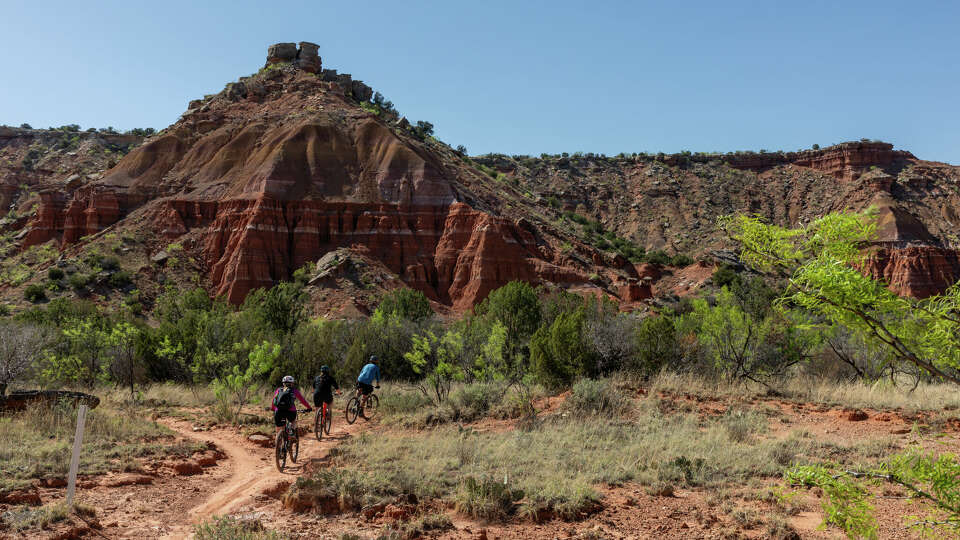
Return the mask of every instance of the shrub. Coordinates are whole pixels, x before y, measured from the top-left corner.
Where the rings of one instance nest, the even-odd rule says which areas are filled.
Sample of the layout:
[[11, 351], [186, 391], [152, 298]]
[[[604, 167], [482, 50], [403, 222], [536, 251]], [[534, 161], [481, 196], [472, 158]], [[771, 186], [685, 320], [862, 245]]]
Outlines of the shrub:
[[557, 388], [567, 385], [579, 376], [590, 376], [594, 374], [596, 364], [593, 351], [586, 346], [582, 337], [585, 317], [583, 309], [570, 313], [562, 313], [548, 326], [544, 324], [530, 339], [530, 356], [531, 370], [537, 378], [547, 386]]
[[634, 364], [630, 367], [633, 371], [649, 376], [664, 367], [678, 364], [682, 357], [682, 351], [674, 319], [665, 315], [647, 317], [639, 322], [637, 333], [637, 353]]
[[523, 492], [518, 490], [511, 490], [504, 483], [488, 478], [483, 478], [479, 480], [472, 476], [467, 476], [460, 483], [455, 498], [456, 509], [476, 519], [491, 520], [503, 520], [513, 512], [513, 503], [523, 498]]
[[684, 254], [676, 254], [671, 260], [670, 265], [677, 267], [685, 267], [690, 265], [694, 263], [694, 259], [689, 256]]
[[669, 265], [672, 261], [671, 257], [661, 250], [656, 250], [646, 254], [646, 261], [653, 264], [665, 265]]
[[57, 281], [64, 278], [65, 275], [63, 270], [57, 267], [53, 266], [48, 269], [47, 275], [50, 280]]
[[570, 396], [565, 404], [579, 413], [592, 414], [618, 414], [625, 410], [628, 405], [627, 399], [606, 380], [582, 379], [573, 385]]
[[407, 288], [403, 288], [388, 292], [382, 299], [377, 309], [383, 312], [384, 315], [395, 315], [408, 320], [415, 321], [419, 321], [431, 317], [434, 313], [426, 296], [422, 292]]
[[89, 283], [90, 279], [89, 275], [84, 274], [80, 273], [75, 273], [68, 278], [68, 282], [72, 288], [76, 291], [80, 291], [84, 289]]
[[452, 391], [447, 404], [452, 410], [456, 419], [460, 421], [472, 421], [482, 417], [496, 404], [500, 402], [506, 390], [502, 385], [494, 383], [475, 383], [462, 386]]
[[519, 352], [525, 342], [539, 328], [543, 316], [538, 296], [535, 289], [526, 282], [513, 281], [494, 291], [475, 309], [475, 313], [492, 321], [500, 321], [506, 328], [509, 357]]
[[432, 405], [432, 401], [420, 391], [395, 389], [379, 393], [380, 399], [379, 407], [385, 416], [404, 416], [412, 414], [419, 410]]
[[120, 266], [119, 261], [116, 257], [109, 256], [111, 257], [101, 257], [99, 261], [99, 265], [103, 270], [108, 271], [113, 271], [119, 269]]
[[42, 301], [46, 299], [46, 294], [42, 285], [36, 284], [30, 284], [24, 291], [24, 298], [32, 303], [37, 303]]
[[132, 283], [132, 278], [131, 274], [127, 271], [122, 270], [111, 274], [109, 280], [109, 284], [114, 288], [120, 289]]
[[735, 270], [729, 265], [724, 264], [715, 270], [712, 276], [713, 284], [718, 287], [730, 286], [735, 283], [739, 283], [741, 278]]
[[761, 432], [767, 428], [767, 420], [760, 414], [750, 411], [744, 411], [729, 409], [721, 419], [721, 423], [725, 428], [730, 439], [735, 442], [745, 442], [750, 439], [753, 434]]
[[217, 516], [211, 520], [197, 525], [194, 530], [194, 539], [199, 540], [280, 540], [281, 536], [274, 532], [265, 530], [259, 521], [243, 521], [231, 516]]

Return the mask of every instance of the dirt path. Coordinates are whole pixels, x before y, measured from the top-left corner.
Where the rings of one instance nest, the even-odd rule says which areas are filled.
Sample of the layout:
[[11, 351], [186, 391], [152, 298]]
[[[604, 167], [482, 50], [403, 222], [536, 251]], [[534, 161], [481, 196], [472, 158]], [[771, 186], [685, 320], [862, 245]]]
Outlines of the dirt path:
[[[300, 455], [297, 464], [289, 464], [282, 473], [276, 469], [273, 458], [273, 448], [256, 447], [235, 431], [217, 430], [194, 432], [190, 423], [177, 421], [162, 421], [163, 424], [185, 437], [200, 441], [213, 443], [227, 455], [226, 465], [231, 471], [230, 476], [205, 498], [203, 502], [193, 507], [184, 518], [182, 522], [165, 524], [165, 532], [160, 538], [191, 538], [193, 526], [213, 516], [231, 513], [250, 503], [265, 490], [282, 482], [292, 482], [308, 468], [309, 464], [324, 461], [329, 455], [329, 450], [347, 438], [363, 429], [365, 422], [361, 420], [351, 426], [335, 416], [331, 435], [318, 442], [313, 433], [304, 434], [300, 442]], [[301, 417], [312, 424], [313, 414]]]

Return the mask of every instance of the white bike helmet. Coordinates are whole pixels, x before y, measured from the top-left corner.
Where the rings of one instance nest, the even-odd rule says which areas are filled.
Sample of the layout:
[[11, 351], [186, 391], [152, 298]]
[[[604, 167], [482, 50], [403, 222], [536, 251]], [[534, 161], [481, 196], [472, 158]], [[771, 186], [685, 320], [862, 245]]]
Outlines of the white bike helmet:
[[291, 384], [291, 385], [295, 383], [295, 381], [294, 377], [293, 377], [289, 375], [283, 377], [282, 382], [284, 384]]

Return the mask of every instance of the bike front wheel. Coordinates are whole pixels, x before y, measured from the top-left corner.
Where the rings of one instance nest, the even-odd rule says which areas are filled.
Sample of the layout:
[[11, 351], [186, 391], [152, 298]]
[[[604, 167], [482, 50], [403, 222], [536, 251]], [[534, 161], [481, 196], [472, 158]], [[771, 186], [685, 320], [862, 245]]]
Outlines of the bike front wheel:
[[354, 395], [348, 402], [345, 412], [345, 418], [348, 424], [353, 424], [356, 420], [360, 412], [360, 403], [358, 398]]
[[379, 400], [376, 395], [371, 393], [367, 396], [367, 400], [366, 405], [362, 408], [362, 413], [365, 419], [368, 420], [372, 419], [376, 414], [379, 404]]
[[297, 460], [299, 453], [299, 437], [296, 437], [289, 441], [288, 450], [291, 462], [295, 464]]
[[277, 432], [275, 443], [275, 463], [278, 471], [283, 472], [286, 462], [287, 448], [286, 439], [283, 431]]

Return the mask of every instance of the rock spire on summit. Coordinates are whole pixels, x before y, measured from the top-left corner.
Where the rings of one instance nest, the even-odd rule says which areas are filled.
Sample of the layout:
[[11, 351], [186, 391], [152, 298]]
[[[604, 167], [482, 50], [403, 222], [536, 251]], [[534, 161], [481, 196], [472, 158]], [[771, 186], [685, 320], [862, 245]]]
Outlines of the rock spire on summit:
[[309, 42], [300, 42], [299, 44], [289, 43], [280, 43], [274, 44], [268, 47], [267, 60], [267, 65], [278, 63], [289, 62], [294, 63], [306, 72], [317, 73], [321, 70], [321, 59], [318, 53], [319, 45]]

